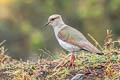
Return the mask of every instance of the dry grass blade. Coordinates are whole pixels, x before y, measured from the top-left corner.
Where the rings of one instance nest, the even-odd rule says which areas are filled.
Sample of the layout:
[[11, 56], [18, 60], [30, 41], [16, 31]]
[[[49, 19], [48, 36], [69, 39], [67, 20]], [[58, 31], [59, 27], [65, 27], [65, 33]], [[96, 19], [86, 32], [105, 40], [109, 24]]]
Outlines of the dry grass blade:
[[39, 50], [41, 51], [45, 54], [51, 57], [52, 59], [53, 57], [53, 56], [49, 54], [48, 50], [44, 51], [46, 50], [40, 49]]
[[88, 34], [89, 37], [95, 42], [96, 46], [98, 46], [102, 51], [103, 49], [99, 43], [97, 41], [92, 35]]
[[61, 61], [54, 69], [53, 71], [56, 71], [58, 67], [63, 66], [67, 63], [68, 63], [68, 59], [65, 63], [65, 60], [72, 54], [67, 55], [64, 59], [61, 60]]
[[6, 41], [7, 40], [3, 40], [0, 44], [0, 46], [4, 44]]

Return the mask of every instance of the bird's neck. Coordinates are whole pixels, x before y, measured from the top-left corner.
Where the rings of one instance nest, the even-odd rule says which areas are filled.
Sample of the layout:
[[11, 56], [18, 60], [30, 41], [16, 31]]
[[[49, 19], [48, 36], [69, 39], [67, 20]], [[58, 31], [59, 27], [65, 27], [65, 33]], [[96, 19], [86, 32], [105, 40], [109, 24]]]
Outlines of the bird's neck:
[[54, 27], [52, 28], [54, 28], [55, 36], [57, 37], [58, 32], [63, 29], [66, 25], [67, 24], [62, 23], [64, 24], [60, 24]]
[[57, 20], [51, 24], [53, 27], [53, 28], [58, 27], [59, 27], [64, 24], [65, 24], [62, 19], [58, 19], [60, 20]]

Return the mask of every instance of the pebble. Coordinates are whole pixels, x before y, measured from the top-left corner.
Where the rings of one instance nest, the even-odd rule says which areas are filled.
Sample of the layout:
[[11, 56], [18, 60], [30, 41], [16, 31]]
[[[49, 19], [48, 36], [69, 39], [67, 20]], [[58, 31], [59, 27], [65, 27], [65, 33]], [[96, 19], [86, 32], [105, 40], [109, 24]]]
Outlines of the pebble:
[[74, 76], [71, 80], [83, 80], [87, 77], [83, 74], [78, 74]]

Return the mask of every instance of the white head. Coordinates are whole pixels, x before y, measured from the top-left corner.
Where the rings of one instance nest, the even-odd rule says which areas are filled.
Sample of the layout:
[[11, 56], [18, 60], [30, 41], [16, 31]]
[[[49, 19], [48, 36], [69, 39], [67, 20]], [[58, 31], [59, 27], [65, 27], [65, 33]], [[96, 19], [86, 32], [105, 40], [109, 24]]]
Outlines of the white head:
[[51, 15], [48, 19], [48, 21], [47, 25], [52, 25], [53, 27], [60, 26], [58, 25], [64, 24], [64, 23], [61, 16], [57, 14], [55, 14]]

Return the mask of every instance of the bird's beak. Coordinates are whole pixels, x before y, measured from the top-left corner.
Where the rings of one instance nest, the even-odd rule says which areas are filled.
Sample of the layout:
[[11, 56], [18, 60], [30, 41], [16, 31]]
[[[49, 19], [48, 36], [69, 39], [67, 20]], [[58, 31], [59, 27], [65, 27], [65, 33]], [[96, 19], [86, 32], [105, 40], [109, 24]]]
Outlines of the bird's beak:
[[44, 25], [45, 28], [48, 24], [49, 25], [50, 22], [48, 22]]

